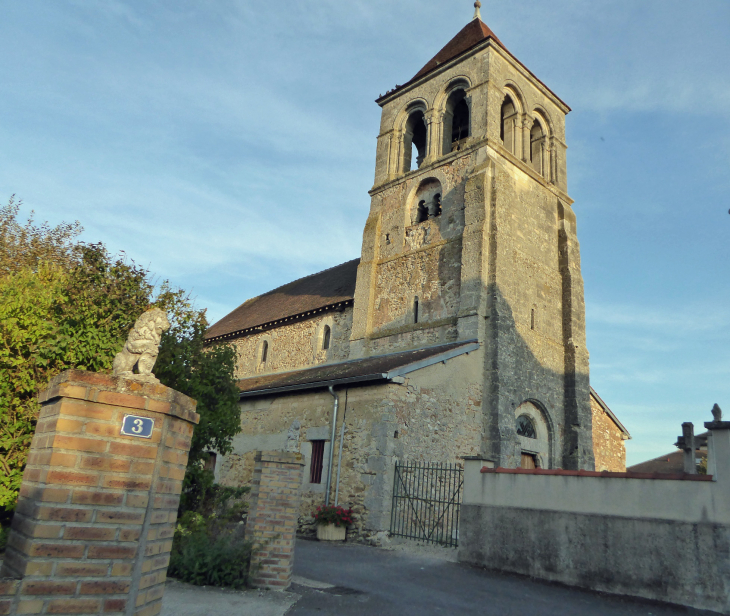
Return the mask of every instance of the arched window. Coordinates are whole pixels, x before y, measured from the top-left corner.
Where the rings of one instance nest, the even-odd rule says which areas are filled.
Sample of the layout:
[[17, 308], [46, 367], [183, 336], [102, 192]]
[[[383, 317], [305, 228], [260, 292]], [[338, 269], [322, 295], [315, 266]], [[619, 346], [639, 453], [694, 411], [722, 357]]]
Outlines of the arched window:
[[530, 417], [526, 415], [522, 415], [517, 418], [516, 425], [517, 435], [532, 439], [537, 439], [537, 433], [533, 422]]
[[420, 223], [428, 219], [428, 209], [425, 200], [420, 200], [418, 203], [416, 215], [416, 223]]
[[406, 123], [404, 138], [403, 158], [403, 171], [406, 172], [419, 168], [426, 156], [427, 132], [427, 127], [424, 114], [422, 110], [417, 110], [411, 113]]
[[501, 112], [501, 119], [500, 136], [506, 149], [513, 154], [516, 154], [517, 130], [516, 132], [517, 112], [516, 108], [510, 97], [506, 96], [502, 105]]
[[460, 150], [464, 140], [470, 136], [470, 110], [466, 98], [466, 94], [464, 90], [460, 88], [451, 93], [447, 100], [443, 124], [444, 134], [443, 154], [447, 154], [453, 151]]
[[331, 329], [329, 325], [325, 325], [323, 329], [322, 344], [322, 349], [325, 350], [329, 349], [330, 345]]
[[544, 176], [545, 140], [545, 134], [543, 128], [538, 120], [535, 120], [530, 131], [530, 162], [533, 168], [539, 173]]
[[263, 365], [267, 362], [269, 344], [268, 341], [264, 341], [261, 348], [261, 358], [260, 362], [262, 366]]

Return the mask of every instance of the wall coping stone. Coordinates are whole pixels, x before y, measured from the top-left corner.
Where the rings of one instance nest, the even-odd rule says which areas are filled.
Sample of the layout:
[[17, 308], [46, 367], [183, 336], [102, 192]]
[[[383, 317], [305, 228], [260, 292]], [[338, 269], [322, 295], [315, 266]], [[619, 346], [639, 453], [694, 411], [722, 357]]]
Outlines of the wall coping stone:
[[574, 470], [560, 469], [539, 469], [505, 468], [501, 467], [495, 468], [490, 468], [484, 465], [480, 472], [485, 473], [516, 474], [544, 475], [553, 476], [567, 476], [609, 478], [642, 479], [674, 480], [693, 481], [702, 481], [709, 482], [713, 481], [713, 475], [703, 475], [683, 473], [645, 473], [628, 471], [624, 472]]

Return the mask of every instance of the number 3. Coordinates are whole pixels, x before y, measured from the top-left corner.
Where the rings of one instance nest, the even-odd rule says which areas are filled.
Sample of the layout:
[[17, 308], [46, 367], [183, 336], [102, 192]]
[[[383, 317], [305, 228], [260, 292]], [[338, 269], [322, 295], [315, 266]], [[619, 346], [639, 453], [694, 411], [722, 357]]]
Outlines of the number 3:
[[143, 421], [140, 419], [134, 419], [133, 422], [134, 426], [132, 428], [132, 432], [137, 433], [141, 433], [143, 430]]

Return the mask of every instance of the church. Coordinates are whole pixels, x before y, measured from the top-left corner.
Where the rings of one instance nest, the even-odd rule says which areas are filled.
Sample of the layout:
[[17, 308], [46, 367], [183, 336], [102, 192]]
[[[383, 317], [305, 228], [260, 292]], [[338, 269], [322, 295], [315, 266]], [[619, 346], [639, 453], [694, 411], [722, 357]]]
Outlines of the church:
[[227, 485], [243, 485], [251, 479], [255, 450], [300, 452], [305, 462], [301, 519], [305, 525], [314, 506], [334, 501], [354, 508], [359, 534], [389, 530], [395, 465], [413, 461], [459, 465], [467, 457], [479, 457], [499, 467], [625, 471], [625, 440], [631, 435], [590, 386], [583, 285], [573, 202], [567, 192], [565, 119], [571, 108], [507, 49], [481, 18], [477, 1], [474, 18], [408, 81], [376, 99], [382, 110], [369, 215], [364, 228], [360, 258], [290, 283], [245, 302], [207, 330], [207, 344], [232, 344], [238, 352], [237, 376], [241, 393], [241, 432], [234, 440], [233, 453], [215, 460], [216, 479]]

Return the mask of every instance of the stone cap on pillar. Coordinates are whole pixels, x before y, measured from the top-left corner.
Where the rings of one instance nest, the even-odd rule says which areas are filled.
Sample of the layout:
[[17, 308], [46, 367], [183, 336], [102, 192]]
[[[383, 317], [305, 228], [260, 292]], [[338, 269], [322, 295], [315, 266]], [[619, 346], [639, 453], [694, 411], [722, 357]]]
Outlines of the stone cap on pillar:
[[195, 411], [197, 402], [184, 394], [160, 384], [142, 382], [111, 375], [72, 369], [63, 372], [52, 379], [45, 390], [39, 394], [39, 403], [45, 404], [62, 397], [101, 403], [138, 410], [144, 410], [174, 416], [197, 425], [201, 417]]
[[273, 451], [257, 451], [255, 454], [255, 461], [270, 462], [284, 464], [291, 464], [304, 465], [305, 463], [302, 454], [295, 452]]
[[705, 422], [704, 425], [708, 430], [717, 430], [730, 429], [730, 421], [722, 421], [722, 411], [717, 403], [712, 408], [713, 422]]

